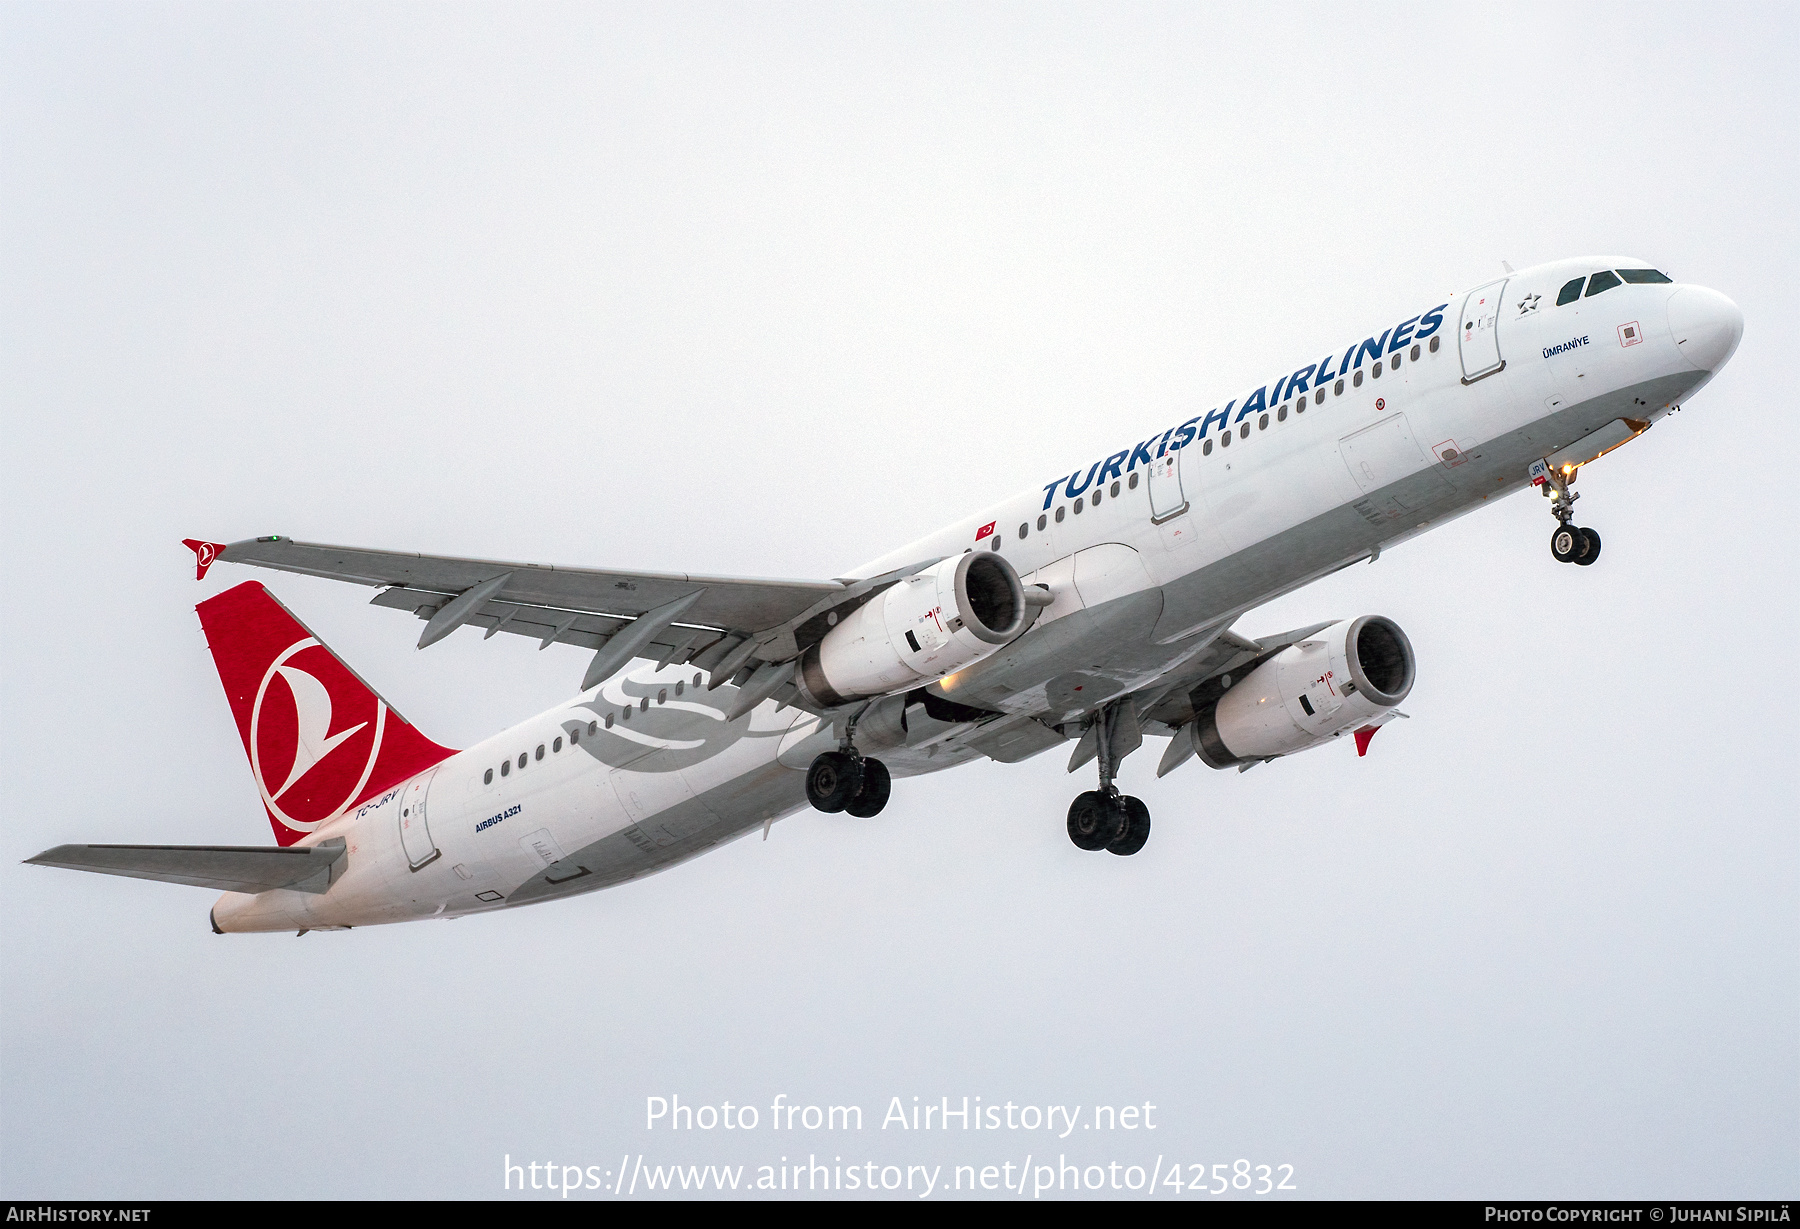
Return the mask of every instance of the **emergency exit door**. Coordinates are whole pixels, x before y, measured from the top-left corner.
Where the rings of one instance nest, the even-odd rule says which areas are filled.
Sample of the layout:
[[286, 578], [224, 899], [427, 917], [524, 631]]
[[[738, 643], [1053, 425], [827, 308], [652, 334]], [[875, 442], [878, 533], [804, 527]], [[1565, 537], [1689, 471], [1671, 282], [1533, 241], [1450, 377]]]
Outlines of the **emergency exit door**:
[[1149, 496], [1153, 523], [1160, 524], [1188, 511], [1188, 501], [1184, 493], [1179, 461], [1181, 450], [1172, 449], [1153, 461], [1148, 471]]

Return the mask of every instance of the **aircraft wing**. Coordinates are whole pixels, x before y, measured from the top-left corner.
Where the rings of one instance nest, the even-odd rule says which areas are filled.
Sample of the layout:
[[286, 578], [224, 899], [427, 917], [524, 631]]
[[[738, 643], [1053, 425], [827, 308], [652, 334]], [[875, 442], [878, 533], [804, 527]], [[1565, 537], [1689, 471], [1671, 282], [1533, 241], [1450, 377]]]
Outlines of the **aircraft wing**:
[[145, 845], [61, 845], [26, 860], [27, 864], [50, 866], [189, 885], [223, 891], [254, 893], [283, 888], [316, 894], [325, 893], [340, 871], [346, 852], [344, 839], [335, 839], [308, 847], [149, 846]]
[[757, 663], [788, 662], [804, 644], [823, 635], [825, 614], [937, 561], [858, 581], [761, 579], [592, 569], [428, 555], [301, 542], [277, 535], [221, 545], [190, 540], [202, 572], [216, 559], [379, 587], [372, 604], [410, 611], [427, 623], [419, 644], [424, 648], [465, 624], [539, 639], [541, 647], [563, 642], [598, 651], [583, 687], [592, 685], [634, 657], [693, 663], [705, 670], [724, 666], [728, 674]]

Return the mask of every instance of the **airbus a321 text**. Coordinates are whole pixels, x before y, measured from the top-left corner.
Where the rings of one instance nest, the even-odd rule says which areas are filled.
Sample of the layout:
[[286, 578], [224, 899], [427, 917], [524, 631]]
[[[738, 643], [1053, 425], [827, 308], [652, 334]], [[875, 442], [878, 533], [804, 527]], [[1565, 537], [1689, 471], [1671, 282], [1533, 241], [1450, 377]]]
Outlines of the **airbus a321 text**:
[[1742, 338], [1742, 313], [1727, 297], [1629, 258], [1589, 257], [1540, 265], [1451, 296], [1422, 300], [1416, 310], [1188, 417], [1118, 437], [1113, 449], [831, 580], [789, 581], [550, 567], [313, 544], [273, 535], [223, 545], [191, 539], [201, 579], [215, 563], [242, 564], [377, 587], [373, 603], [423, 619], [422, 648], [466, 626], [581, 647], [593, 654], [576, 697], [461, 752], [427, 739], [254, 580], [205, 599], [197, 609], [278, 844], [258, 847], [59, 845], [30, 862], [223, 889], [210, 914], [216, 932], [334, 929], [503, 909], [583, 893], [658, 871], [808, 806], [867, 819], [884, 809], [894, 781], [986, 758], [1010, 764], [1069, 743], [1071, 772], [1091, 763], [1098, 779], [1070, 805], [1066, 832], [1080, 850], [1137, 855], [1152, 833], [1147, 807], [1114, 786], [1119, 766], [1149, 735], [1168, 738], [1158, 776], [1194, 758], [1215, 769], [1244, 768], [1350, 736], [1361, 755], [1415, 684], [1414, 647], [1391, 619], [1367, 614], [1252, 639], [1231, 629], [1244, 612], [1508, 493], [1538, 487], [1554, 520], [1550, 552], [1564, 564], [1593, 565], [1602, 540], [1574, 520], [1576, 472], [1660, 422], [1721, 370]]

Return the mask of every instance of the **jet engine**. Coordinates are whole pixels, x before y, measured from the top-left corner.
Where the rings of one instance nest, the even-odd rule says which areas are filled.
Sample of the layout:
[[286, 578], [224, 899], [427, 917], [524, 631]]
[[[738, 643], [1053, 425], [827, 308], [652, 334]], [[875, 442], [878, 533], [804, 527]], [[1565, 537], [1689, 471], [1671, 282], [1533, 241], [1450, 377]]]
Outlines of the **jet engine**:
[[1020, 578], [1010, 563], [995, 552], [968, 552], [898, 581], [857, 608], [802, 654], [794, 681], [813, 702], [829, 708], [854, 700], [914, 688], [946, 676], [993, 653], [1028, 628], [1040, 606], [1028, 602]]
[[1367, 616], [1334, 624], [1315, 637], [1282, 650], [1198, 706], [1189, 734], [1199, 758], [1213, 768], [1224, 768], [1306, 749], [1352, 730], [1385, 722], [1414, 685], [1416, 660], [1410, 642], [1398, 625], [1383, 616]]

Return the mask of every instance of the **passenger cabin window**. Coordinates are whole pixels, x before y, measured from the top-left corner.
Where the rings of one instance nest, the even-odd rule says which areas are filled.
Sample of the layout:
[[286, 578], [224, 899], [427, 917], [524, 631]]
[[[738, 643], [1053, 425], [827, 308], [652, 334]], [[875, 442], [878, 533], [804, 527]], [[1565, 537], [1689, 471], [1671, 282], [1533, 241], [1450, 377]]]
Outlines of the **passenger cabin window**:
[[1081, 514], [1085, 506], [1085, 500], [1077, 499], [1072, 506], [1073, 514]]
[[1203, 444], [1202, 455], [1210, 455], [1214, 446], [1213, 442], [1209, 437]]
[[1352, 384], [1356, 387], [1360, 387], [1363, 382], [1363, 372], [1359, 369], [1354, 374]]
[[[1267, 413], [1260, 415], [1258, 423], [1258, 430], [1266, 430], [1270, 422], [1270, 417]], [[1285, 412], [1285, 407], [1282, 408]]]
[[1630, 284], [1656, 284], [1671, 283], [1672, 279], [1658, 270], [1652, 269], [1621, 269], [1616, 272], [1624, 282]]
[[1047, 524], [1047, 516], [1042, 514], [1038, 518], [1036, 524], [1037, 529], [1041, 531], [1045, 529]]
[[1025, 539], [1029, 535], [1030, 528], [1028, 523], [1023, 523], [1019, 526], [1018, 535], [1021, 540]]
[[1441, 338], [1438, 336], [1433, 336], [1430, 341], [1429, 348], [1430, 352], [1435, 353], [1439, 350]]
[[1586, 279], [1584, 275], [1566, 283], [1561, 289], [1556, 300], [1556, 305], [1561, 306], [1573, 302], [1579, 298]]
[[1111, 497], [1116, 498], [1121, 494], [1121, 483], [1116, 480], [1110, 485], [1109, 492]]
[[[599, 725], [598, 720], [591, 720], [588, 724], [588, 732], [590, 735], [597, 734]], [[610, 717], [608, 723], [610, 726]]]
[[[1333, 395], [1342, 395], [1345, 389], [1345, 383], [1343, 379], [1338, 379], [1333, 386]], [[1321, 392], [1321, 400], [1322, 398], [1322, 390]]]
[[1390, 358], [1390, 369], [1397, 370], [1401, 363], [1401, 356], [1397, 353]]
[[1096, 490], [1092, 493], [1091, 502], [1093, 506], [1098, 506], [1102, 499], [1102, 493], [1100, 490]]
[[1421, 347], [1416, 344], [1411, 347], [1410, 354], [1410, 360], [1415, 362], [1419, 360], [1421, 356]]
[[494, 778], [494, 770], [490, 768], [484, 772], [484, 785], [491, 784]]
[[1619, 277], [1611, 271], [1604, 270], [1593, 275], [1589, 280], [1585, 297], [1592, 297], [1621, 284]]
[[535, 753], [535, 758], [541, 761], [544, 757], [545, 753], [545, 746], [541, 744], [537, 746]]
[[1240, 425], [1239, 439], [1247, 439], [1251, 428], [1250, 423], [1246, 422]]
[[1055, 522], [1062, 523], [1065, 518], [1065, 511], [1064, 507], [1060, 506], [1055, 510]]
[[1384, 367], [1380, 360], [1372, 365], [1370, 370], [1371, 378], [1378, 378], [1382, 375]]
[[1227, 447], [1232, 437], [1228, 428], [1220, 438], [1220, 447]]
[[569, 733], [569, 739], [571, 747], [578, 745], [580, 741], [580, 737], [582, 732], [580, 727], [578, 726], [571, 729]]
[[613, 728], [614, 724], [614, 716], [610, 713], [605, 716], [604, 721], [605, 727], [609, 729]]
[[[1277, 417], [1277, 421], [1285, 421], [1288, 415], [1289, 407], [1285, 404], [1278, 408]], [[1304, 401], [1302, 398], [1301, 404], [1303, 405]]]
[[509, 775], [510, 775], [510, 760], [502, 763], [500, 770], [503, 777]]
[[1139, 475], [1135, 472], [1130, 474], [1127, 485], [1129, 489], [1135, 490], [1139, 483]]
[[525, 753], [521, 753], [517, 758], [517, 767], [522, 770], [527, 766], [529, 756]]
[[553, 740], [552, 749], [553, 753], [560, 753], [563, 746], [563, 739], [559, 737]]
[[[1314, 401], [1314, 405], [1322, 405], [1326, 395], [1326, 390], [1323, 386], [1315, 390]], [[1338, 385], [1340, 391], [1342, 386], [1340, 381]]]

